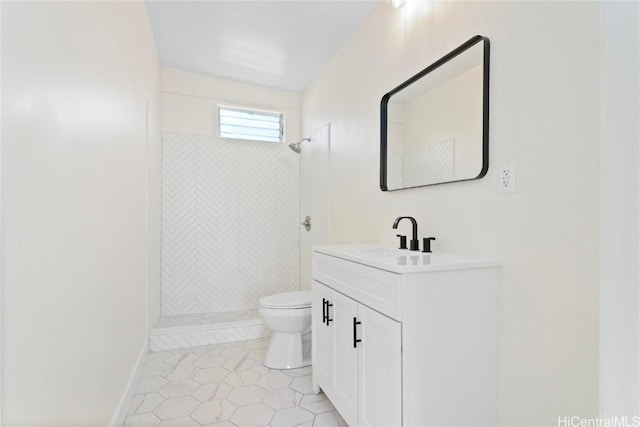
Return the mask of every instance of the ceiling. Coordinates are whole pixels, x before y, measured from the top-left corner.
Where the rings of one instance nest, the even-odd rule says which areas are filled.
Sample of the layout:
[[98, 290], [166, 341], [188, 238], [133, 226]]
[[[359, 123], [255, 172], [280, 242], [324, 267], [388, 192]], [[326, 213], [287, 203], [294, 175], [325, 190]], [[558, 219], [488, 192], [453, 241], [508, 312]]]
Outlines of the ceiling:
[[146, 1], [147, 9], [161, 64], [165, 66], [292, 91], [301, 91], [306, 88], [354, 30], [373, 9], [378, 1], [372, 0], [349, 1], [345, 0], [319, 1], [302, 0], [276, 1], [267, 0], [259, 1], [232, 0], [222, 1]]

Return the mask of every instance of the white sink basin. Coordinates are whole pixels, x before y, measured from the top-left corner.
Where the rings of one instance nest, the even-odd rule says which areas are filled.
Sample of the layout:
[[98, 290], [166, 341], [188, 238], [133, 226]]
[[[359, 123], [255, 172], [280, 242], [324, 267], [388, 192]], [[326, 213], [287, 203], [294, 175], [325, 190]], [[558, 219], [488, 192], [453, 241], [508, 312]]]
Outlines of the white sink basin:
[[[412, 255], [420, 255], [420, 252], [396, 249], [395, 248], [381, 247], [343, 247], [343, 253], [366, 258], [387, 258]], [[335, 246], [332, 248], [336, 248]]]
[[396, 273], [415, 273], [432, 271], [477, 268], [498, 266], [502, 263], [496, 259], [435, 253], [424, 253], [417, 251], [403, 250], [377, 245], [345, 245], [343, 246], [315, 246], [313, 251], [344, 259], [376, 268]]

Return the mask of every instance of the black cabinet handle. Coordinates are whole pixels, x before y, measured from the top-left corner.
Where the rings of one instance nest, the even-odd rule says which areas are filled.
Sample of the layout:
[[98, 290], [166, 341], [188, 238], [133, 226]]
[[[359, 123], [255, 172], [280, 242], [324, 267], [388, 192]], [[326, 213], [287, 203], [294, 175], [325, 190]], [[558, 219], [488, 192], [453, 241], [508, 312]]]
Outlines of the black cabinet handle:
[[327, 316], [326, 313], [326, 305], [327, 301], [324, 297], [323, 299], [323, 318], [322, 322], [323, 324], [326, 323]]
[[328, 301], [330, 300], [327, 300], [326, 305], [326, 325], [328, 326], [330, 322], [331, 322], [334, 320], [329, 317], [330, 315], [329, 308], [334, 306]]
[[361, 342], [363, 340], [355, 338], [357, 337], [357, 325], [358, 325], [362, 324], [354, 317], [353, 320], [353, 347], [356, 348], [357, 348], [357, 343]]

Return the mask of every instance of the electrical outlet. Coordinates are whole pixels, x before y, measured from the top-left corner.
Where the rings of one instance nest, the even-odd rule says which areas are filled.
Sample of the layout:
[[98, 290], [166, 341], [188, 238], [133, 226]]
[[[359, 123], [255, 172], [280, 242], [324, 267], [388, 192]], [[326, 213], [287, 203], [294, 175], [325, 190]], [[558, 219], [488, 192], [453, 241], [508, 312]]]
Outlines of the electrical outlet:
[[516, 170], [515, 163], [511, 163], [505, 164], [500, 167], [499, 176], [499, 192], [515, 192]]

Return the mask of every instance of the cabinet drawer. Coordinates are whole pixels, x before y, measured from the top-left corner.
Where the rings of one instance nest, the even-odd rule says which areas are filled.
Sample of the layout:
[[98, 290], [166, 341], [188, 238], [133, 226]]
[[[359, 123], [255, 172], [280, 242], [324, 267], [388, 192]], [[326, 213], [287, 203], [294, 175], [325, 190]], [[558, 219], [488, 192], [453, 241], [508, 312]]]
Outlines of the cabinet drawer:
[[313, 279], [326, 285], [394, 319], [399, 319], [398, 306], [398, 295], [403, 279], [402, 275], [381, 270], [331, 256], [315, 252], [313, 256]]

